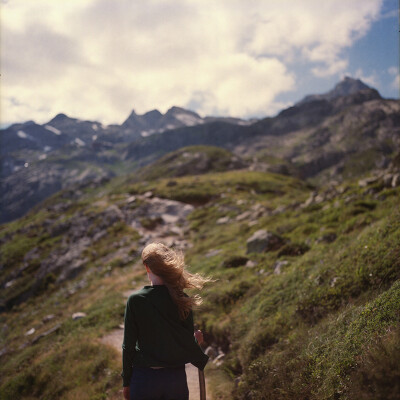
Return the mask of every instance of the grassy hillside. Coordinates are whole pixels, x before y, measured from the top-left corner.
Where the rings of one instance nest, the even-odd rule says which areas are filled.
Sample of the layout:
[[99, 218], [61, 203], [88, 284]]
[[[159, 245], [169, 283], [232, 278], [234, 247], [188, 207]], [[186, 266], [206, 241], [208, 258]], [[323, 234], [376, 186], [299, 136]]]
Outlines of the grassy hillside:
[[[219, 365], [210, 362], [206, 370], [214, 399], [398, 399], [399, 357], [400, 263], [400, 235], [399, 188], [388, 188], [379, 181], [364, 189], [352, 180], [340, 185], [314, 188], [303, 182], [287, 176], [242, 170], [176, 177], [137, 183], [135, 179], [115, 180], [105, 186], [80, 192], [66, 191], [57, 194], [22, 219], [0, 227], [2, 281], [1, 286], [2, 305], [0, 343], [0, 399], [45, 399], [119, 399], [121, 360], [117, 353], [100, 342], [100, 337], [121, 325], [124, 309], [124, 292], [144, 284], [144, 272], [138, 260], [142, 243], [140, 236], [126, 216], [138, 209], [148, 196], [157, 196], [196, 205], [185, 228], [185, 236], [192, 245], [187, 251], [187, 262], [193, 270], [213, 276], [216, 281], [203, 290], [205, 303], [194, 315], [208, 344], [217, 346], [225, 356]], [[69, 247], [81, 250], [70, 261], [75, 267], [68, 279], [60, 280], [57, 270], [41, 278], [39, 287], [33, 277], [39, 277], [45, 263], [62, 258]], [[280, 236], [280, 246], [271, 251], [248, 252], [247, 241], [260, 228]], [[72, 313], [85, 312], [85, 317], [73, 321]], [[82, 245], [84, 236], [93, 240]], [[124, 216], [117, 219], [119, 209]]]

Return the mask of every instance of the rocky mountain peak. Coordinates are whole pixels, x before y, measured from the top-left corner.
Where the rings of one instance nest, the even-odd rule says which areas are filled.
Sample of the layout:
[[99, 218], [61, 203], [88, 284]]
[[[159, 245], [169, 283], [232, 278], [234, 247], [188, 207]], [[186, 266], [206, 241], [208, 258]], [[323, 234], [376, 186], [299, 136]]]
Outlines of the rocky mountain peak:
[[308, 95], [295, 105], [302, 105], [302, 104], [320, 100], [324, 100], [331, 101], [339, 98], [356, 95], [361, 92], [365, 93], [367, 92], [371, 94], [370, 98], [381, 98], [378, 92], [374, 89], [370, 87], [360, 80], [356, 79], [346, 76], [343, 80], [336, 84], [334, 88], [326, 93], [320, 94]]
[[341, 96], [345, 96], [353, 94], [363, 90], [370, 90], [371, 88], [360, 80], [356, 79], [347, 76], [335, 86], [334, 89], [327, 93], [333, 98]]
[[145, 113], [143, 116], [143, 118], [148, 124], [153, 125], [158, 123], [162, 117], [162, 114], [156, 109], [150, 111]]
[[69, 120], [75, 121], [73, 120], [76, 120], [69, 117], [65, 114], [63, 113], [59, 113], [52, 119], [47, 123], [49, 124], [56, 123], [65, 122]]

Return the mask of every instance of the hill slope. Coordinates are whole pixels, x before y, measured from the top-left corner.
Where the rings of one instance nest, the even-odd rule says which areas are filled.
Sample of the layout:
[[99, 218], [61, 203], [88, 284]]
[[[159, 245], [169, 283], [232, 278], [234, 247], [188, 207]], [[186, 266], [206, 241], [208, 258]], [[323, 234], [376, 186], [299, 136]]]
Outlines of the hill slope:
[[388, 171], [373, 179], [353, 181], [316, 188], [292, 177], [253, 171], [228, 171], [194, 176], [175, 177], [172, 187], [168, 178], [145, 182], [117, 178], [100, 187], [60, 192], [20, 220], [0, 226], [2, 280], [1, 284], [2, 312], [0, 397], [6, 399], [50, 398], [54, 397], [87, 399], [106, 395], [110, 399], [119, 398], [120, 355], [101, 343], [99, 338], [121, 325], [124, 309], [124, 293], [144, 284], [145, 272], [138, 261], [141, 248], [147, 241], [160, 240], [185, 250], [191, 270], [211, 275], [217, 280], [204, 290], [204, 306], [196, 311], [196, 322], [205, 333], [205, 339], [217, 358], [206, 367], [214, 399], [330, 399], [389, 398], [395, 394], [399, 374], [396, 345], [399, 333], [400, 216], [398, 210], [400, 188], [392, 186], [394, 175], [388, 180]]

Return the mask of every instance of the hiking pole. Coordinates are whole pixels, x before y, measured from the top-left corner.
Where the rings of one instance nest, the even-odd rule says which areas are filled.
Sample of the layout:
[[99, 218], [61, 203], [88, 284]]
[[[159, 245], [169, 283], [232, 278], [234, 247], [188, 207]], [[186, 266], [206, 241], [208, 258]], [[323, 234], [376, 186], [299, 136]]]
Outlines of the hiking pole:
[[206, 400], [206, 391], [205, 378], [204, 371], [198, 369], [199, 382], [200, 390], [200, 400]]

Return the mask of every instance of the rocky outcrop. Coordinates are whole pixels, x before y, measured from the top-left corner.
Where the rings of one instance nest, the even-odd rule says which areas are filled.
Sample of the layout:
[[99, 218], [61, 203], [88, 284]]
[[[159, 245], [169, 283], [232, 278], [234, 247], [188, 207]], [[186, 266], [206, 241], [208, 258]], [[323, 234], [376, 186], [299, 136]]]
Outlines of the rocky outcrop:
[[247, 254], [252, 253], [258, 253], [272, 251], [277, 250], [285, 244], [285, 240], [279, 236], [273, 233], [262, 229], [257, 231], [248, 239], [246, 243], [247, 247]]

